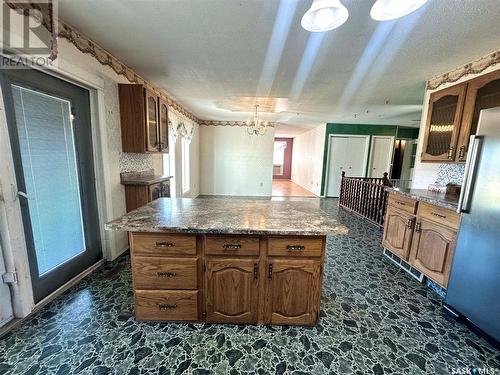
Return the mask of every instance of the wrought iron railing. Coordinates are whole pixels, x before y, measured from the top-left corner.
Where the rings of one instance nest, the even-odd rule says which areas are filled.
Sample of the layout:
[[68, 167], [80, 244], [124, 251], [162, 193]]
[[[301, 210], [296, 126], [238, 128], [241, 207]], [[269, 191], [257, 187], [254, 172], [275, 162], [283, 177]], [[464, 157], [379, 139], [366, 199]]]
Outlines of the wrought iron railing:
[[345, 208], [363, 217], [377, 225], [383, 226], [386, 210], [388, 194], [385, 187], [392, 187], [391, 181], [387, 178], [388, 174], [384, 172], [384, 177], [380, 178], [346, 177], [344, 172], [342, 172], [340, 192], [339, 203], [340, 207]]

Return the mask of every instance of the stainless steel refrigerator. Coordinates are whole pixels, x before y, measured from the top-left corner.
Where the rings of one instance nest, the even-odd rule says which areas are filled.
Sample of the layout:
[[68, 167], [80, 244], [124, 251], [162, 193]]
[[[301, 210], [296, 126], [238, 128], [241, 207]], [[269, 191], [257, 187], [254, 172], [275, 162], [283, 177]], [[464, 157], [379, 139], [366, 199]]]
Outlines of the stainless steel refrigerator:
[[499, 343], [500, 339], [500, 107], [480, 111], [479, 124], [476, 136], [472, 136], [465, 171], [464, 182], [460, 198], [458, 211], [463, 213], [446, 297], [446, 304]]

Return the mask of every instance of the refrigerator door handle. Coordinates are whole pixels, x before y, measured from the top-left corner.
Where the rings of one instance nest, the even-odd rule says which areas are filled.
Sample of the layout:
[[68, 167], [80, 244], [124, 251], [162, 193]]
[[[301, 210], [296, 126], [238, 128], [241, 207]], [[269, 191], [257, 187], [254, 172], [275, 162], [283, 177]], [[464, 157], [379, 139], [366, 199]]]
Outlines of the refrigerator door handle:
[[466, 162], [464, 180], [464, 185], [461, 191], [458, 204], [457, 213], [469, 213], [470, 207], [470, 199], [472, 192], [474, 179], [479, 156], [479, 150], [483, 140], [483, 136], [477, 136], [471, 135], [470, 138], [469, 145], [471, 145], [471, 151], [468, 155]]

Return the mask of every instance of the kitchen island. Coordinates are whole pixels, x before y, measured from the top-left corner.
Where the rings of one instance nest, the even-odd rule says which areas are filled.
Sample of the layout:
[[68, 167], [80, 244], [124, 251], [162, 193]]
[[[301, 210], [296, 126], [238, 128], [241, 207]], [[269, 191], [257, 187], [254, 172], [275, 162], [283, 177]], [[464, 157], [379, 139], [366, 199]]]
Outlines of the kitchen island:
[[106, 229], [128, 231], [131, 251], [135, 312], [137, 320], [206, 322], [215, 323], [282, 324], [313, 325], [319, 318], [322, 278], [327, 235], [347, 235], [348, 229], [322, 211], [319, 199], [281, 200], [221, 198], [161, 198], [106, 224]]

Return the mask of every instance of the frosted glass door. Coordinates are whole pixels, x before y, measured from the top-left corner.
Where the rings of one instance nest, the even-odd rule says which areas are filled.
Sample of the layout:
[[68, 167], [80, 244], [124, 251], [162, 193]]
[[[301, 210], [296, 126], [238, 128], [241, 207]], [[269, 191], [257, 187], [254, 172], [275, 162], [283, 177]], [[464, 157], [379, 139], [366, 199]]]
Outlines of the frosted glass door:
[[45, 274], [85, 251], [85, 242], [76, 154], [70, 102], [59, 98], [25, 88], [12, 85], [12, 93], [20, 151], [34, 244], [39, 275]]

